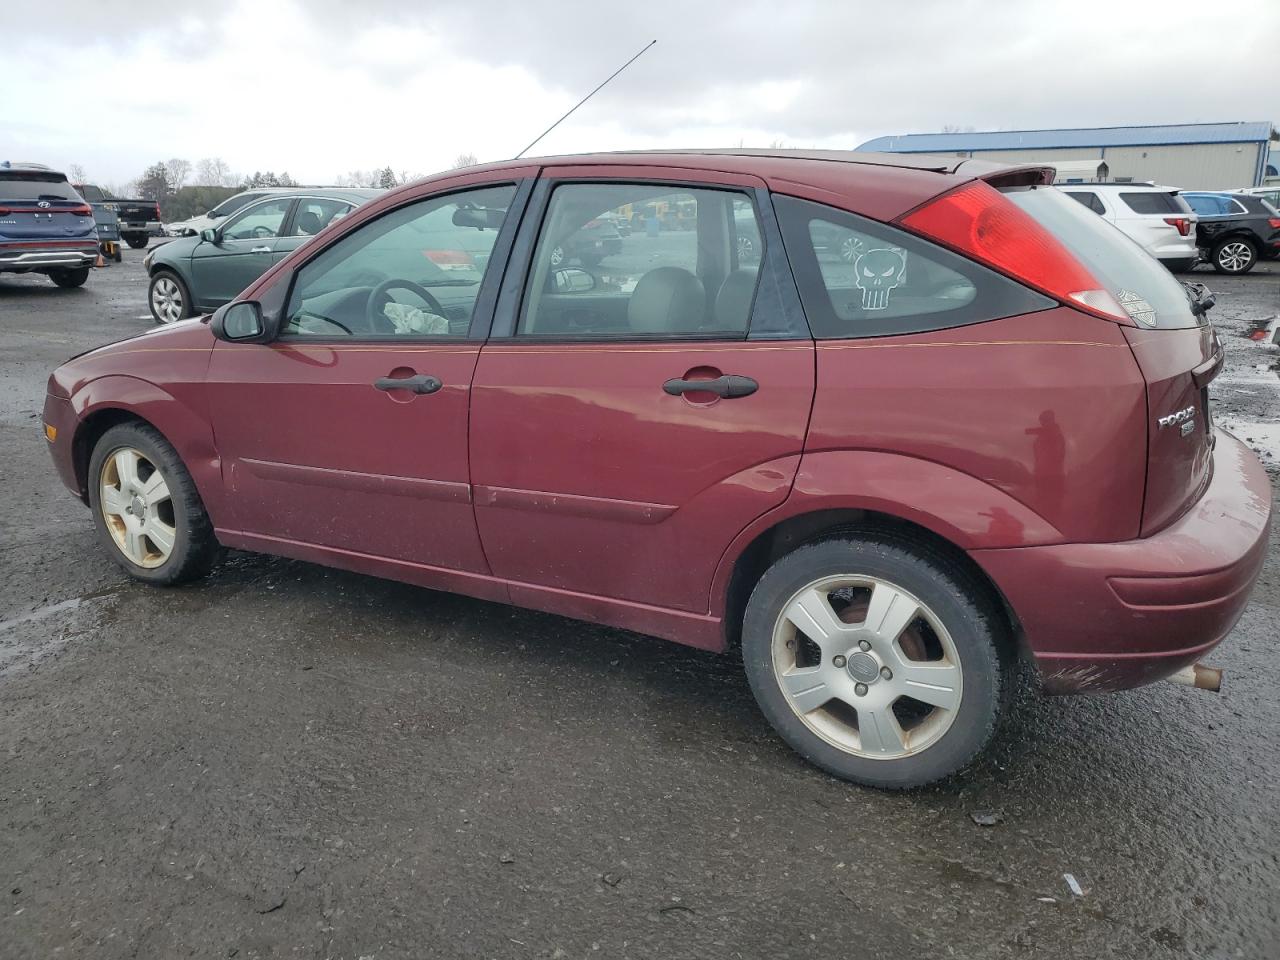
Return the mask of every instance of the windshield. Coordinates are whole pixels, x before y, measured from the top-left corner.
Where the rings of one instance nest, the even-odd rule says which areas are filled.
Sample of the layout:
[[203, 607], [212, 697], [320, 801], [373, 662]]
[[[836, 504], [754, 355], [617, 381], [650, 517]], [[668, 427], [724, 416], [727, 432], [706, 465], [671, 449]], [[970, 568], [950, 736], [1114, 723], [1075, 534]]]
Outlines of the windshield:
[[1134, 316], [1145, 315], [1144, 302], [1154, 313], [1154, 322], [1143, 320], [1143, 325], [1161, 328], [1181, 328], [1198, 326], [1197, 316], [1192, 312], [1187, 289], [1159, 262], [1115, 226], [1053, 187], [1028, 187], [1002, 191], [1005, 196], [1047, 229], [1092, 272], [1102, 285]]
[[0, 176], [0, 199], [9, 200], [30, 200], [51, 199], [80, 200], [81, 198], [63, 175], [55, 173], [10, 173]]

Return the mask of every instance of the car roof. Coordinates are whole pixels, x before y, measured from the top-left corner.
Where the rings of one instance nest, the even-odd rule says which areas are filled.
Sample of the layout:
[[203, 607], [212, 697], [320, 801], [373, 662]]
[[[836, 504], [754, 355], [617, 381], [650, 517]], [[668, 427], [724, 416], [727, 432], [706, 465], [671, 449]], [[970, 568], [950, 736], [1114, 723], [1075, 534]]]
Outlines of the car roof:
[[32, 162], [22, 162], [0, 161], [0, 174], [7, 172], [32, 172], [57, 175], [66, 179], [66, 175], [46, 165]]
[[418, 192], [438, 181], [462, 177], [491, 180], [505, 171], [524, 171], [539, 168], [549, 171], [570, 169], [588, 176], [592, 168], [630, 168], [628, 172], [642, 177], [644, 167], [705, 171], [754, 177], [763, 180], [772, 191], [828, 203], [881, 220], [891, 220], [931, 198], [973, 179], [1024, 174], [1042, 183], [1051, 164], [1009, 164], [965, 157], [944, 157], [921, 154], [887, 154], [847, 150], [811, 150], [732, 148], [702, 148], [674, 150], [650, 150], [536, 157], [485, 164], [439, 173], [409, 186], [409, 190]]
[[257, 187], [244, 190], [232, 196], [242, 196], [246, 194], [260, 194], [264, 197], [292, 196], [297, 195], [316, 196], [324, 198], [370, 200], [387, 191], [380, 188], [318, 187]]
[[1060, 189], [1069, 190], [1121, 190], [1128, 191], [1145, 189], [1179, 193], [1184, 192], [1179, 188], [1143, 181], [1145, 182], [1121, 183], [1112, 182], [1098, 183], [1091, 183], [1085, 182], [1056, 184]]

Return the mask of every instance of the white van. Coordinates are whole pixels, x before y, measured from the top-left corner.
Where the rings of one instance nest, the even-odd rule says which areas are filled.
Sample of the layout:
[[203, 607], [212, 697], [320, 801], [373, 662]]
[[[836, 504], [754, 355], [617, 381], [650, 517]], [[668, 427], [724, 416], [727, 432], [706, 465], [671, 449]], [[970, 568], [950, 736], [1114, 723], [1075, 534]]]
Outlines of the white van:
[[1200, 260], [1196, 239], [1196, 216], [1177, 189], [1145, 183], [1070, 183], [1057, 185], [1059, 189], [1112, 223], [1173, 272], [1189, 271]]

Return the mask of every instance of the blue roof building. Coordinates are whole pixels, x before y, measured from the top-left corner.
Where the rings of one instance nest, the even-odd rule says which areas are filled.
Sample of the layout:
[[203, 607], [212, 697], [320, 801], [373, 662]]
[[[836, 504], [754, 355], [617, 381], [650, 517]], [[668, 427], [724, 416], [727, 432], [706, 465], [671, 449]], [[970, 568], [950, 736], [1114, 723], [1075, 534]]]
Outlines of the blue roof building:
[[1219, 189], [1260, 185], [1266, 173], [1268, 146], [1272, 126], [1269, 121], [953, 133], [910, 134], [875, 138], [859, 146], [858, 150], [898, 153], [921, 153], [983, 157], [996, 160], [1037, 162], [1104, 159], [1112, 181], [1148, 180], [1189, 189]]

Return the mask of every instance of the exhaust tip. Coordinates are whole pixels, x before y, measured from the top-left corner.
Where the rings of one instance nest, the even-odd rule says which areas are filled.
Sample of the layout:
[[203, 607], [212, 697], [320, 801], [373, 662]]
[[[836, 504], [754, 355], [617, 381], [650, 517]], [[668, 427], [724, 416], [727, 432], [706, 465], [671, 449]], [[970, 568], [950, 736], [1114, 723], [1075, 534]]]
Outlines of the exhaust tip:
[[1213, 692], [1221, 692], [1223, 672], [1220, 668], [1209, 667], [1199, 663], [1194, 663], [1169, 676], [1169, 680], [1179, 684]]

